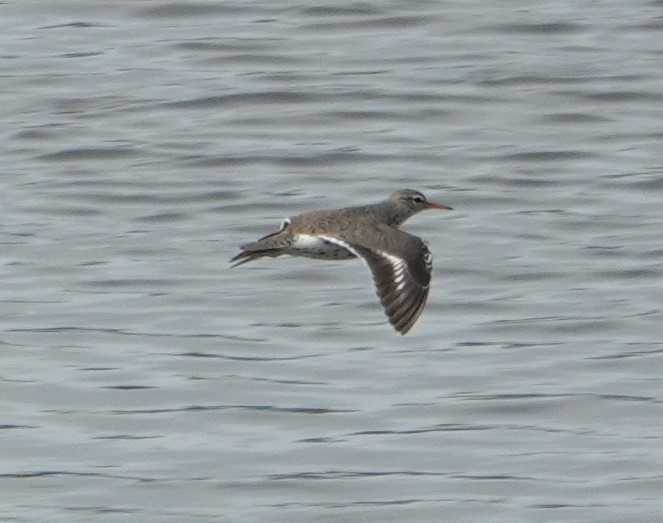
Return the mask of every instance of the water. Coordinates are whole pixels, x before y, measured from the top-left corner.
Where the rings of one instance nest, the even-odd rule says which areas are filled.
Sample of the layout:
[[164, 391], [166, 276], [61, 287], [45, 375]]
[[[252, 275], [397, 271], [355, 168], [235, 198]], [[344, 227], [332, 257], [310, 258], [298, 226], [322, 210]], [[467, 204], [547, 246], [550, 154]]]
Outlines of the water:
[[[544, 521], [657, 522], [661, 520], [663, 326], [661, 271], [663, 88], [661, 2], [518, 2], [208, 3], [151, 1], [99, 3], [62, 1], [7, 3], [0, 7], [2, 63], [2, 226], [1, 233], [0, 519], [11, 521]], [[422, 213], [404, 227], [427, 240], [436, 260], [430, 302], [412, 333], [400, 338], [387, 324], [361, 263], [280, 259], [227, 269], [237, 245], [274, 229], [285, 216], [314, 209], [374, 202], [405, 186], [455, 207], [454, 213]]]

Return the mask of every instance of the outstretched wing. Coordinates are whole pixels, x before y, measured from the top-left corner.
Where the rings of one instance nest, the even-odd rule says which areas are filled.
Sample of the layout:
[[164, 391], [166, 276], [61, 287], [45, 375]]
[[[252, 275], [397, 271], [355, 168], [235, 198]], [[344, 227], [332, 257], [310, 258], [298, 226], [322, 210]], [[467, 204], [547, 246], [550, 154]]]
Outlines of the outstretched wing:
[[390, 322], [399, 333], [406, 334], [416, 322], [424, 308], [429, 292], [432, 268], [432, 255], [423, 241], [419, 238], [399, 230], [389, 228], [389, 230], [377, 235], [369, 241], [355, 242], [326, 236], [326, 240], [341, 245], [365, 261], [371, 271], [380, 301]]

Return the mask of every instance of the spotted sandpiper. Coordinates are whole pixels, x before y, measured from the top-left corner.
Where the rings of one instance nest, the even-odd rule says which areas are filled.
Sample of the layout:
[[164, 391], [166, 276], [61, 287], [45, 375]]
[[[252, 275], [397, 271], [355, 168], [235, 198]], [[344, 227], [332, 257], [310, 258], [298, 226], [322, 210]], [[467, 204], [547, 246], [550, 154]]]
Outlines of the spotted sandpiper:
[[416, 213], [428, 209], [453, 209], [445, 205], [428, 201], [421, 192], [405, 189], [394, 192], [386, 201], [376, 204], [338, 209], [308, 212], [283, 220], [279, 230], [251, 243], [241, 245], [241, 252], [231, 259], [233, 267], [264, 257], [275, 257], [289, 255], [330, 260], [361, 258], [368, 266], [372, 274], [378, 296], [390, 322], [397, 331], [404, 335], [411, 329], [423, 310], [429, 291], [432, 267], [432, 255], [422, 239], [398, 229], [401, 224]]

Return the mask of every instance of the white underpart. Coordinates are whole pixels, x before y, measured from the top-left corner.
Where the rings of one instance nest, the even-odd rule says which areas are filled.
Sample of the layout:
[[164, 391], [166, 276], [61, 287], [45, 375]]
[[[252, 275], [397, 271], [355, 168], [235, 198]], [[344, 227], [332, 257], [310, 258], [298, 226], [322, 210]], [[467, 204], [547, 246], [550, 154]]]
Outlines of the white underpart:
[[[325, 245], [323, 240], [327, 240], [327, 238], [319, 236], [303, 234], [297, 234], [293, 247], [303, 250], [315, 250]], [[334, 242], [332, 243], [341, 244], [338, 242]]]
[[[377, 250], [377, 254], [387, 259], [391, 263], [393, 270], [393, 279], [397, 286], [397, 290], [400, 291], [405, 287], [406, 266], [404, 260], [388, 253]], [[320, 238], [332, 243], [342, 246], [360, 259], [370, 268], [368, 263], [363, 256], [362, 256], [347, 243], [334, 237], [324, 236], [320, 236]]]
[[[318, 238], [325, 241], [338, 245], [346, 249], [353, 254], [358, 258], [368, 265], [365, 259], [354, 249], [347, 243], [334, 237], [320, 235]], [[305, 235], [299, 235], [302, 236], [307, 236]]]

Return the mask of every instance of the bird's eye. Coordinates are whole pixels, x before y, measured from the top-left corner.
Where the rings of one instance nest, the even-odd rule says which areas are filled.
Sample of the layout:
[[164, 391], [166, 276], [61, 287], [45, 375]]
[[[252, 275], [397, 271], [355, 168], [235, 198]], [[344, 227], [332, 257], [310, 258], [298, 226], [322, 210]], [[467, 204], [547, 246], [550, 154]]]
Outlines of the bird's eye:
[[414, 196], [413, 199], [414, 202], [418, 204], [423, 203], [425, 199], [420, 196]]

